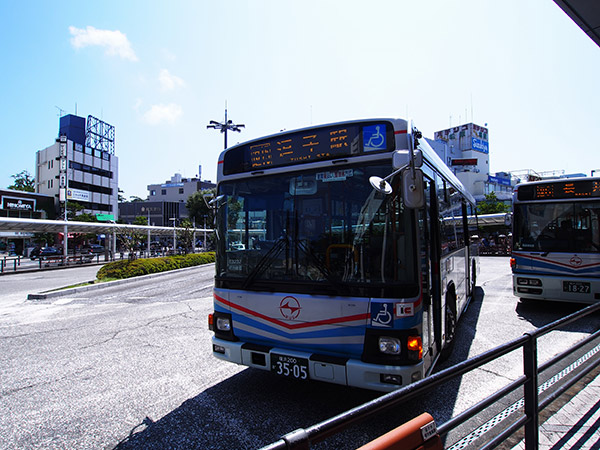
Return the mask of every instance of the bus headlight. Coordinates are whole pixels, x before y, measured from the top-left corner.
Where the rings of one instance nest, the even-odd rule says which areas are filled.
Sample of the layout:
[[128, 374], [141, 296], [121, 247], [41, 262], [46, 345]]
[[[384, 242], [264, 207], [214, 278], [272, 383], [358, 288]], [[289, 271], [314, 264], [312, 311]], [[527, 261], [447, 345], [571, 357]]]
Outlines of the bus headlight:
[[401, 352], [401, 343], [400, 339], [386, 336], [380, 336], [379, 339], [379, 351], [384, 354], [399, 355]]
[[217, 330], [225, 332], [229, 332], [231, 329], [231, 321], [229, 317], [218, 317], [216, 321], [216, 326]]
[[216, 338], [231, 341], [237, 341], [238, 339], [234, 333], [234, 328], [231, 314], [222, 312], [215, 311], [212, 316], [212, 324], [214, 333]]

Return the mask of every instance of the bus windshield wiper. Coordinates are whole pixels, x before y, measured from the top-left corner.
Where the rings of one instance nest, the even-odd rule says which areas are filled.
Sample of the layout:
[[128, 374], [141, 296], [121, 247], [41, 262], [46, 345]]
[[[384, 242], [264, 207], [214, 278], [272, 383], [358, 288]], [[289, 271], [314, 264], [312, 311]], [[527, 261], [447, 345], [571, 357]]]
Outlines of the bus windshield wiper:
[[252, 271], [248, 275], [244, 281], [242, 288], [245, 289], [249, 287], [253, 282], [255, 278], [266, 270], [279, 255], [287, 242], [288, 242], [288, 236], [282, 236], [269, 250], [258, 262]]

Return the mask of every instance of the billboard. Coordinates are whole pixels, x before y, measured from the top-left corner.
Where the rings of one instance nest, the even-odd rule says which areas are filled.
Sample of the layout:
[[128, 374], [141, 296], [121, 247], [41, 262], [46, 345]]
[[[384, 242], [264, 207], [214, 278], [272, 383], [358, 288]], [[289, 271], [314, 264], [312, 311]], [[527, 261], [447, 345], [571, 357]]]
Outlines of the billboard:
[[2, 196], [2, 209], [18, 210], [25, 211], [35, 211], [36, 203], [36, 199], [29, 199], [14, 197]]
[[91, 200], [91, 194], [89, 191], [85, 191], [71, 188], [67, 188], [67, 199], [72, 200], [90, 202]]
[[472, 144], [471, 146], [472, 150], [481, 152], [487, 154], [489, 153], [489, 146], [488, 142], [478, 138], [473, 137], [472, 140]]

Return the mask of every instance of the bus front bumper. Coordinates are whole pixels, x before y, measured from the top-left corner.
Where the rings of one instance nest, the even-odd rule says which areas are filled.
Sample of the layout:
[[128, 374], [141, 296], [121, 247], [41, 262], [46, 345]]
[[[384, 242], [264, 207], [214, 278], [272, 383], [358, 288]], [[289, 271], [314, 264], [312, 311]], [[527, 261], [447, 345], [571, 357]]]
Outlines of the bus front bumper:
[[213, 355], [217, 358], [234, 363], [272, 372], [284, 376], [297, 379], [308, 379], [384, 392], [390, 392], [423, 378], [424, 367], [422, 362], [414, 365], [396, 366], [369, 364], [355, 359], [341, 358], [304, 352], [240, 342], [232, 342], [212, 337], [212, 343]]
[[592, 303], [600, 301], [600, 280], [596, 278], [575, 277], [561, 276], [543, 275], [527, 273], [513, 273], [513, 295], [523, 298], [579, 303]]

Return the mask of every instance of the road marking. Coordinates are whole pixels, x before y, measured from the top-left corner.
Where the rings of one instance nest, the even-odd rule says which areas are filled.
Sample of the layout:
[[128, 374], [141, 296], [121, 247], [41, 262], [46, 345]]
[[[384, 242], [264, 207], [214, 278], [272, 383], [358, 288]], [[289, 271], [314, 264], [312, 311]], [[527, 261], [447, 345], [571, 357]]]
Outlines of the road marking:
[[51, 303], [54, 305], [65, 305], [70, 303], [74, 301], [76, 299], [74, 298], [62, 298]]

